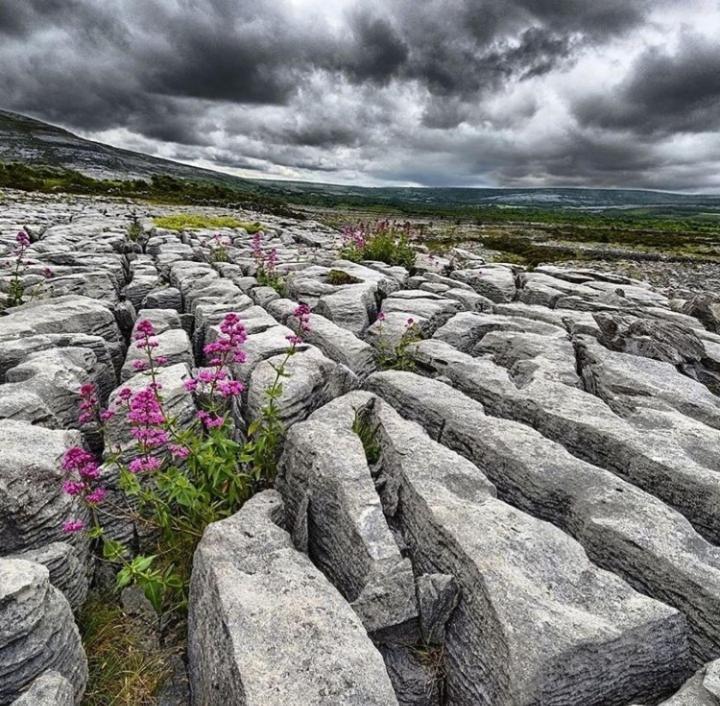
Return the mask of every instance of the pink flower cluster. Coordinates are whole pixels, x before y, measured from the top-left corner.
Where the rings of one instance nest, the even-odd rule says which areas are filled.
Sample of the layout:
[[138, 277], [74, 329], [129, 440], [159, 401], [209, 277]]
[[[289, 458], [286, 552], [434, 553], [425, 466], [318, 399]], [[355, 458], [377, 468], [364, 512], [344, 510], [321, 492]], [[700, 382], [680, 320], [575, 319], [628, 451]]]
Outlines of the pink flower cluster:
[[205, 345], [203, 349], [204, 354], [210, 358], [209, 362], [210, 366], [219, 367], [226, 366], [232, 363], [245, 363], [246, 356], [241, 347], [247, 339], [247, 332], [237, 313], [228, 313], [224, 318], [219, 327], [221, 335], [213, 342]]
[[262, 232], [258, 231], [253, 237], [251, 243], [252, 254], [258, 269], [263, 271], [268, 275], [274, 275], [278, 262], [278, 256], [277, 249], [273, 248], [267, 251], [263, 248], [262, 241]]
[[127, 419], [131, 426], [131, 434], [138, 443], [141, 450], [145, 456], [150, 450], [166, 445], [169, 440], [169, 435], [165, 428], [166, 420], [158, 395], [160, 386], [154, 383], [137, 392], [129, 399]]
[[[80, 497], [86, 505], [95, 506], [103, 502], [107, 494], [107, 490], [99, 483], [101, 471], [93, 455], [81, 447], [72, 447], [64, 454], [61, 466], [64, 473], [63, 491], [67, 494], [74, 497]], [[84, 521], [77, 519], [68, 519], [63, 525], [63, 531], [67, 533], [76, 533], [86, 528]]]
[[[293, 316], [298, 320], [300, 327], [302, 333], [308, 333], [311, 329], [309, 321], [311, 310], [307, 304], [300, 304], [293, 310]], [[293, 347], [297, 346], [303, 342], [301, 335], [288, 335], [286, 337]]]
[[212, 236], [211, 241], [215, 247], [226, 247], [232, 244], [230, 238], [219, 233], [217, 233]]
[[368, 233], [366, 227], [362, 222], [354, 226], [347, 226], [343, 227], [342, 232], [343, 246], [347, 247], [348, 246], [353, 247], [359, 250], [363, 249], [366, 243]]
[[155, 332], [152, 322], [146, 319], [144, 319], [136, 324], [134, 336], [135, 344], [138, 349], [148, 351], [155, 348], [159, 345], [157, 340], [154, 338]]
[[17, 233], [16, 237], [17, 249], [17, 254], [21, 255], [30, 245], [31, 243], [29, 236], [23, 229]]
[[343, 246], [362, 250], [370, 239], [374, 236], [389, 231], [399, 232], [406, 237], [410, 237], [412, 233], [412, 225], [408, 222], [402, 223], [392, 222], [388, 219], [384, 219], [371, 223], [360, 222], [356, 224], [343, 227], [342, 234]]
[[197, 417], [206, 429], [220, 428], [225, 424], [225, 418], [216, 414], [203, 410], [197, 412]]
[[[209, 367], [200, 369], [195, 377], [184, 381], [184, 387], [191, 392], [195, 392], [200, 384], [206, 387], [211, 400], [216, 393], [225, 398], [237, 397], [246, 389], [242, 382], [231, 378], [229, 371], [233, 364], [245, 362], [246, 356], [242, 348], [247, 338], [247, 332], [238, 314], [234, 313], [228, 313], [219, 326], [220, 334], [216, 340], [205, 345], [203, 349], [204, 354], [209, 358]], [[224, 424], [225, 418], [202, 409], [196, 416], [207, 429], [218, 428]]]
[[78, 422], [82, 425], [97, 421], [101, 425], [108, 421], [113, 417], [115, 413], [108, 409], [102, 410], [99, 404], [96, 385], [92, 383], [86, 383], [80, 387], [79, 391], [81, 399], [79, 407], [80, 411], [78, 418]]

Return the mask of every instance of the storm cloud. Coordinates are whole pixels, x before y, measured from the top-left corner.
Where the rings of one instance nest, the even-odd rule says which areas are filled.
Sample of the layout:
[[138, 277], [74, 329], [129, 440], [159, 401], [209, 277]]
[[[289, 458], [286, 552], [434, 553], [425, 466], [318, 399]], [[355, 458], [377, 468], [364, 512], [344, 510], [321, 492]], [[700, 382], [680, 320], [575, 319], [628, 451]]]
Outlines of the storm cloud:
[[687, 0], [680, 9], [672, 0], [340, 0], [330, 3], [315, 0], [116, 0], [110, 4], [87, 0], [13, 0], [0, 4], [0, 106], [59, 124], [88, 137], [182, 161], [254, 176], [375, 184], [628, 186], [691, 190], [720, 189], [720, 43], [720, 8], [716, 0]]

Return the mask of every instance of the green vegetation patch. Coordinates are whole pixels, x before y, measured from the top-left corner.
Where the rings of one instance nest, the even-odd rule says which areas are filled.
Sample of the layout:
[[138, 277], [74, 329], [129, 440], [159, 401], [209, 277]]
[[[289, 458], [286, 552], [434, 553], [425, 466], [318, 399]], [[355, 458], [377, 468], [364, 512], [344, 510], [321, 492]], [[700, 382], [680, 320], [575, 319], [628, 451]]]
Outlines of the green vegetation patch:
[[338, 286], [341, 285], [356, 284], [361, 282], [361, 280], [352, 276], [341, 270], [331, 269], [327, 276], [327, 281], [329, 284]]
[[363, 260], [378, 261], [394, 266], [399, 265], [411, 271], [414, 266], [416, 254], [409, 240], [412, 234], [410, 224], [399, 225], [386, 220], [382, 220], [374, 223], [360, 223], [354, 226], [348, 226], [343, 229], [343, 245], [339, 252], [340, 258], [356, 262]]
[[281, 198], [266, 193], [263, 187], [249, 183], [235, 186], [211, 179], [186, 179], [165, 175], [156, 174], [147, 179], [105, 180], [94, 179], [74, 170], [50, 166], [33, 166], [17, 163], [0, 163], [0, 188], [9, 188], [27, 191], [47, 193], [65, 193], [142, 199], [158, 203], [181, 204], [245, 209], [273, 213], [284, 216], [303, 219], [303, 215], [291, 210]]
[[226, 228], [244, 228], [248, 233], [253, 234], [259, 232], [263, 227], [261, 223], [257, 222], [245, 222], [231, 216], [216, 216], [199, 213], [181, 213], [153, 218], [156, 226], [171, 230], [176, 230]]
[[156, 703], [155, 694], [170, 674], [168, 663], [168, 652], [153, 645], [144, 628], [124, 612], [111, 595], [105, 599], [92, 595], [79, 614], [79, 623], [85, 649], [88, 657], [89, 679], [83, 702], [84, 706], [150, 706]]

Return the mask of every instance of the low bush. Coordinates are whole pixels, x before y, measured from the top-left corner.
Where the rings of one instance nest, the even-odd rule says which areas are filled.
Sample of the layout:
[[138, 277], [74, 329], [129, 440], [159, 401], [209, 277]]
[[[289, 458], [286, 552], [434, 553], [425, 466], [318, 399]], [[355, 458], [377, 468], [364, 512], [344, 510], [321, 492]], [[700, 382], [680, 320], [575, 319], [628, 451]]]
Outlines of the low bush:
[[409, 223], [401, 225], [386, 220], [382, 220], [371, 224], [360, 223], [343, 229], [343, 245], [339, 253], [341, 258], [356, 262], [363, 260], [370, 260], [383, 262], [390, 265], [398, 265], [410, 270], [414, 267], [415, 259], [415, 252], [410, 243], [412, 231]]
[[[234, 514], [253, 493], [270, 485], [274, 478], [283, 430], [278, 405], [288, 364], [302, 338], [289, 334], [286, 355], [275, 367], [275, 379], [265, 392], [267, 402], [246, 431], [246, 442], [239, 442], [231, 413], [233, 400], [243, 392], [243, 384], [229, 375], [233, 365], [244, 361], [245, 329], [237, 314], [231, 313], [220, 324], [220, 337], [203, 348], [210, 364], [185, 382], [185, 388], [203, 402], [194, 424], [182, 429], [168, 413], [158, 379], [159, 367], [168, 362], [153, 352], [158, 345], [151, 321], [143, 320], [136, 325], [135, 345], [146, 353], [145, 358], [134, 361], [133, 368], [148, 377], [148, 385], [137, 392], [125, 387], [118, 391], [113, 409], [100, 409], [96, 388], [91, 383], [82, 386], [79, 423], [102, 427], [116, 415], [123, 415], [135, 443], [131, 449], [106, 449], [105, 464], [101, 467], [93, 455], [81, 447], [70, 448], [62, 458], [63, 492], [79, 499], [86, 508], [89, 522], [80, 516], [64, 522], [65, 533], [85, 532], [95, 542], [103, 560], [115, 566], [118, 588], [137, 584], [158, 613], [185, 611], [194, 550], [206, 525]], [[133, 556], [132, 548], [106, 534], [105, 528], [118, 520], [135, 522], [141, 537], [152, 538], [152, 551]], [[116, 503], [108, 487], [106, 476], [110, 468], [116, 468], [125, 502]], [[294, 312], [303, 331], [308, 331], [309, 308], [301, 304]]]

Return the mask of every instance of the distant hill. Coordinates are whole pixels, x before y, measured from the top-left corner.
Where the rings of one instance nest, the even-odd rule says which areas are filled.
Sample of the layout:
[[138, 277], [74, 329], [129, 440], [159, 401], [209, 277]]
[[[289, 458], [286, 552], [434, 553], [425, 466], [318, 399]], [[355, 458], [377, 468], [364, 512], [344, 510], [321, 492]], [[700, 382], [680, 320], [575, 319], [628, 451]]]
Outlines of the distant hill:
[[158, 175], [166, 175], [190, 179], [217, 179], [242, 186], [248, 184], [247, 180], [237, 177], [186, 165], [136, 152], [121, 149], [79, 137], [66, 130], [23, 115], [0, 110], [0, 163], [19, 162], [26, 164], [60, 167], [75, 170], [96, 179], [140, 179]]
[[243, 179], [232, 175], [185, 165], [176, 162], [113, 147], [79, 137], [66, 130], [23, 115], [0, 110], [0, 162], [59, 167], [75, 170], [96, 179], [146, 179], [156, 175], [167, 175], [192, 181], [215, 182], [242, 192], [279, 198], [292, 202], [323, 206], [347, 205], [360, 207], [373, 205], [426, 210], [497, 206], [539, 209], [678, 209], [694, 212], [706, 210], [720, 212], [720, 196], [680, 194], [645, 190], [565, 188], [452, 188], [388, 187], [374, 188], [304, 182]]

